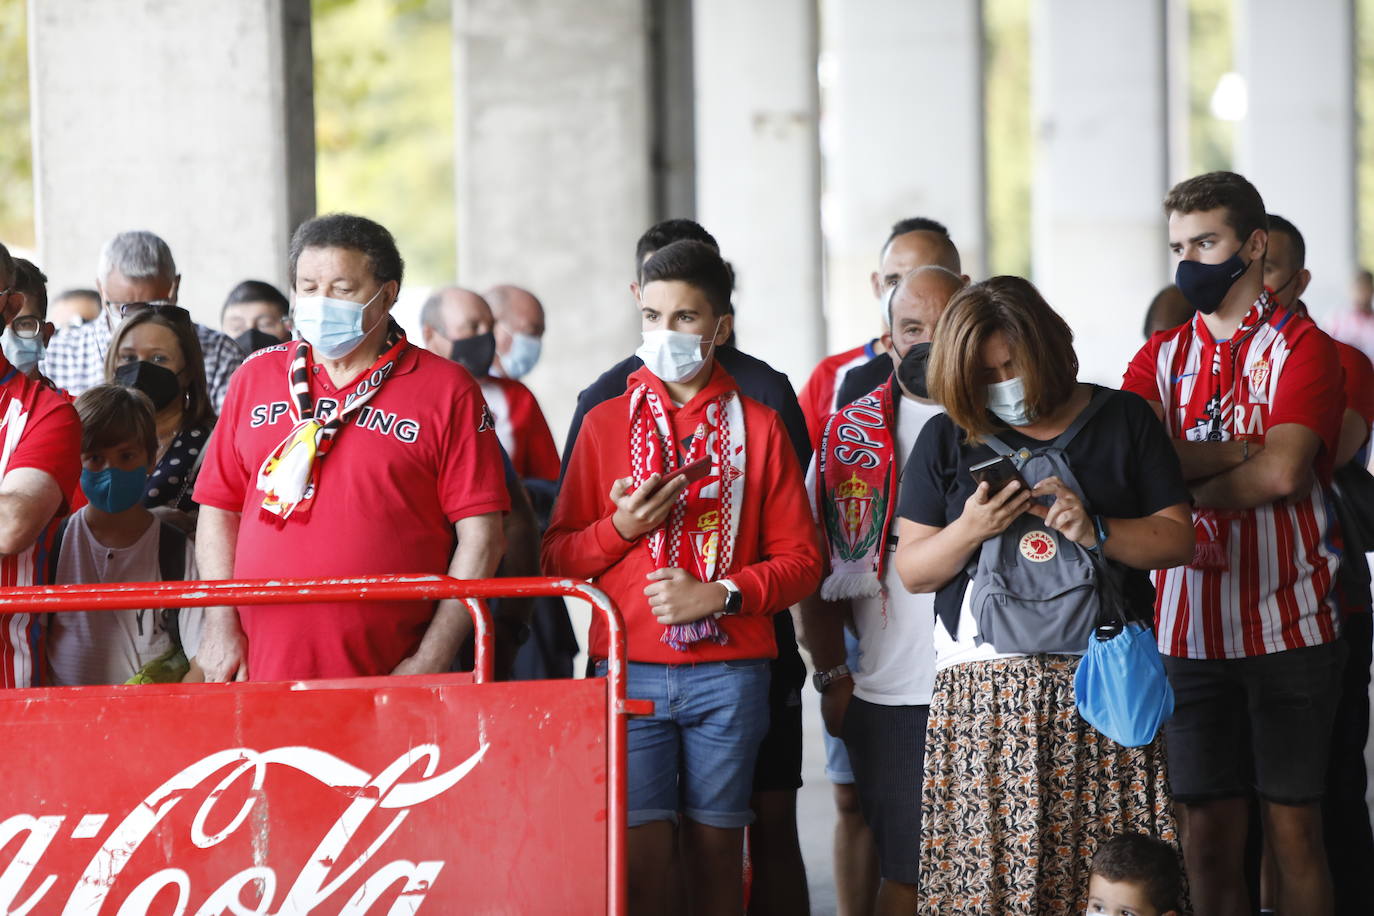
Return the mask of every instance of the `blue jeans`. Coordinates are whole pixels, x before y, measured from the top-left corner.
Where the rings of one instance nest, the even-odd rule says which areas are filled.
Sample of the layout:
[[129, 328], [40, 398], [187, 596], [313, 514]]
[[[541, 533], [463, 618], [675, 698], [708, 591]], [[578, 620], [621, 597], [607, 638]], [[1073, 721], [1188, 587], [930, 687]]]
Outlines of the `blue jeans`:
[[[659, 819], [677, 823], [679, 812], [701, 824], [722, 828], [744, 827], [753, 821], [750, 799], [757, 751], [769, 725], [768, 695], [770, 672], [767, 658], [675, 665], [636, 663], [628, 664], [628, 693], [631, 698], [654, 701], [653, 715], [633, 718], [628, 723], [628, 825], [633, 828]], [[603, 661], [596, 668], [598, 675], [605, 673]]]

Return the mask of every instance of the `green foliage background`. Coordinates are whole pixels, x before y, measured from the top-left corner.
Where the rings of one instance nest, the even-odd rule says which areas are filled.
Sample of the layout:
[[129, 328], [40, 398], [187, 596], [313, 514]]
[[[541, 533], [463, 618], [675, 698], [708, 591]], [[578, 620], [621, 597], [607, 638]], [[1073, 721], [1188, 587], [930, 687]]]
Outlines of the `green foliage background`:
[[[349, 210], [370, 215], [391, 228], [406, 254], [412, 283], [426, 285], [455, 280], [454, 154], [450, 0], [312, 0], [317, 150], [317, 198], [320, 211]], [[1030, 0], [984, 0], [990, 270], [996, 273], [1029, 274], [1031, 261], [1030, 196], [1034, 152], [1030, 108]], [[0, 239], [23, 248], [34, 245], [34, 206], [30, 132], [25, 0], [0, 0], [0, 182]], [[1235, 126], [1210, 116], [1210, 96], [1220, 75], [1233, 67], [1234, 0], [1188, 0], [1190, 44], [1189, 52], [1190, 166], [1194, 172], [1231, 166]], [[1374, 119], [1366, 115], [1374, 104], [1374, 0], [1357, 0], [1357, 136], [1360, 254], [1365, 264], [1374, 264]]]

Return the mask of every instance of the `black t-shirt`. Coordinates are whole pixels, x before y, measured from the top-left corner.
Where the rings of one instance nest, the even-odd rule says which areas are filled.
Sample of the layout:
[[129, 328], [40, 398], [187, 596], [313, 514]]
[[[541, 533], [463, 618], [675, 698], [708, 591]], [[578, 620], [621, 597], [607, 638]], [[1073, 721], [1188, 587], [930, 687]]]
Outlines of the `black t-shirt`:
[[[1087, 501], [1089, 511], [1105, 518], [1141, 518], [1190, 499], [1176, 453], [1163, 426], [1145, 400], [1132, 393], [1110, 390], [1109, 399], [1066, 448], [1069, 463]], [[919, 524], [943, 528], [961, 515], [966, 501], [977, 488], [967, 468], [996, 456], [987, 444], [972, 446], [964, 442], [965, 433], [944, 414], [930, 419], [922, 430], [905, 466], [897, 514]], [[1146, 572], [1128, 569], [1124, 578], [1125, 597], [1134, 610], [1148, 617], [1153, 615], [1154, 591]], [[935, 602], [936, 617], [951, 624], [957, 621], [968, 577], [962, 572], [937, 592]], [[1013, 449], [1046, 447], [1049, 443], [1008, 428], [997, 436]]]

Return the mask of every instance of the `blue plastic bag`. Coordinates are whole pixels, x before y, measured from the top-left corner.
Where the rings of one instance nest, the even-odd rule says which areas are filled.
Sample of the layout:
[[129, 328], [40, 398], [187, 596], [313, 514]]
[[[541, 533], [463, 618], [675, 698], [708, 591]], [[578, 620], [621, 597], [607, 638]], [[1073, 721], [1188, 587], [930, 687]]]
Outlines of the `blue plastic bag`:
[[1110, 639], [1101, 639], [1097, 634], [1091, 639], [1087, 653], [1080, 661], [1075, 677], [1076, 703], [1081, 716], [1102, 734], [1125, 747], [1145, 746], [1151, 742], [1164, 722], [1174, 713], [1174, 696], [1159, 655], [1154, 633], [1142, 623], [1131, 622], [1124, 625]]

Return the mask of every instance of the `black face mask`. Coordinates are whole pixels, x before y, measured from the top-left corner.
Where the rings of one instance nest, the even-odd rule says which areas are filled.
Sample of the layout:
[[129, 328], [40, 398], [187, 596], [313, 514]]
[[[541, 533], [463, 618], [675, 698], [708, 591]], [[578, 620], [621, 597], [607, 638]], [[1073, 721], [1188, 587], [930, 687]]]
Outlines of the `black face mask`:
[[282, 343], [278, 338], [254, 328], [250, 328], [234, 338], [235, 342], [245, 354], [250, 354], [260, 349], [278, 345]]
[[901, 360], [896, 370], [897, 379], [905, 390], [916, 397], [930, 399], [927, 383], [927, 369], [932, 343], [923, 341], [912, 346]]
[[474, 376], [480, 378], [488, 375], [495, 355], [496, 348], [493, 331], [452, 342], [450, 358], [465, 367]]
[[166, 407], [182, 394], [182, 389], [176, 373], [162, 366], [146, 361], [140, 361], [119, 366], [115, 372], [115, 379], [119, 384], [139, 390], [149, 397], [155, 409], [159, 411]]
[[1239, 251], [1221, 264], [1206, 264], [1189, 260], [1180, 261], [1176, 269], [1176, 285], [1190, 304], [1200, 313], [1208, 315], [1216, 312], [1234, 283], [1243, 275], [1250, 265], [1240, 259]]

